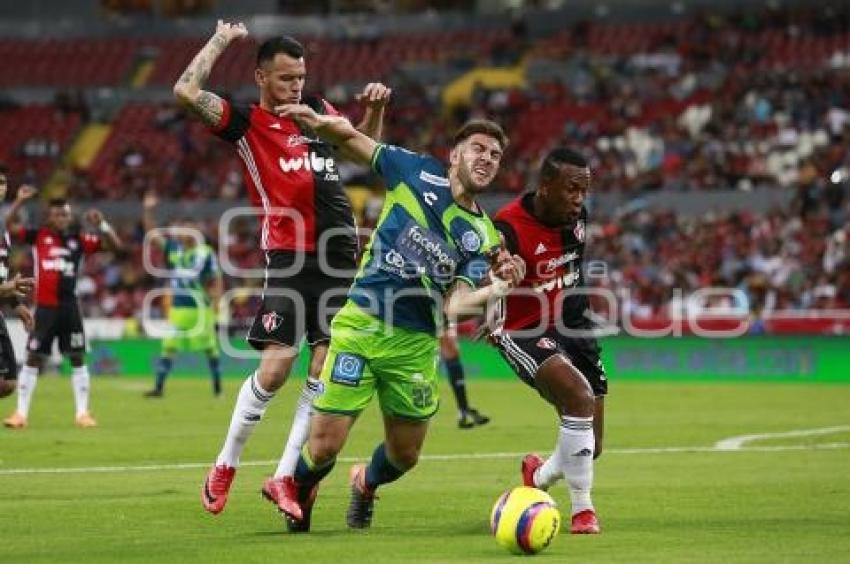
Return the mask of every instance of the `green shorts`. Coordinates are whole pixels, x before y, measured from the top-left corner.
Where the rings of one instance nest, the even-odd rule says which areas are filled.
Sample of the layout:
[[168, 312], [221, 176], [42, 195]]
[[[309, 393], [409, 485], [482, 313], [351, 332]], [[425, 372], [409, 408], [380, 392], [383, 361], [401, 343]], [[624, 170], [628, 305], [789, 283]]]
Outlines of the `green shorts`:
[[169, 311], [168, 318], [171, 325], [172, 334], [162, 339], [162, 352], [167, 355], [177, 352], [199, 352], [212, 351], [213, 355], [218, 355], [218, 345], [215, 328], [215, 315], [211, 307], [198, 308], [192, 307], [172, 307]]
[[387, 415], [416, 420], [430, 419], [436, 412], [439, 405], [437, 366], [438, 354], [438, 339], [433, 335], [387, 325], [349, 301], [336, 315], [331, 324], [331, 337], [328, 354], [321, 374], [322, 388], [313, 405], [317, 411], [357, 416], [368, 404], [376, 391], [382, 411]]

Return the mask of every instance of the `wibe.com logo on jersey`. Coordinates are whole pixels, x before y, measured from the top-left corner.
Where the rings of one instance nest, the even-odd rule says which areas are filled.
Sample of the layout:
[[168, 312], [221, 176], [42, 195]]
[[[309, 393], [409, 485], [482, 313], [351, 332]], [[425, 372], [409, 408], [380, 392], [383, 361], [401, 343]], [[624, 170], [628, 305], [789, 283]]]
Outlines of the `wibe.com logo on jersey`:
[[286, 158], [279, 158], [279, 166], [284, 173], [297, 172], [303, 170], [307, 170], [319, 174], [324, 173], [324, 180], [331, 181], [339, 181], [339, 174], [336, 168], [336, 164], [333, 158], [321, 156], [311, 151], [303, 156]]

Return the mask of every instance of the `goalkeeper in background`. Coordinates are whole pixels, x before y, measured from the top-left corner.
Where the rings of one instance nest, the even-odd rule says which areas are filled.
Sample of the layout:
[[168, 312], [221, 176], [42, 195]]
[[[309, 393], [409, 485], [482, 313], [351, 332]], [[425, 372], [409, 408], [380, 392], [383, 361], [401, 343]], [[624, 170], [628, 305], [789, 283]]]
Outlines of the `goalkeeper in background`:
[[197, 225], [187, 221], [179, 222], [170, 230], [158, 229], [152, 215], [158, 201], [154, 194], [147, 194], [143, 201], [143, 224], [152, 245], [162, 249], [166, 269], [171, 272], [169, 285], [171, 289], [168, 319], [171, 325], [172, 335], [162, 339], [162, 353], [156, 364], [156, 379], [154, 388], [144, 394], [147, 398], [163, 397], [165, 381], [172, 367], [175, 353], [185, 351], [206, 354], [212, 379], [213, 393], [217, 396], [221, 394], [221, 371], [215, 323], [219, 300], [223, 292], [223, 279], [217, 263], [214, 249], [204, 241], [204, 237]]

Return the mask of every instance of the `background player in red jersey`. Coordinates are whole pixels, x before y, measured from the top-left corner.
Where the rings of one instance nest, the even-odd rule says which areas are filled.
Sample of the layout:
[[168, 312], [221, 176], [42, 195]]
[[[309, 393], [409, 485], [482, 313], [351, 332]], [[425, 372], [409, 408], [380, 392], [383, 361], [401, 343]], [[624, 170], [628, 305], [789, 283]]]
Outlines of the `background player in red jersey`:
[[[294, 488], [291, 478], [301, 447], [306, 440], [313, 394], [319, 389], [317, 378], [326, 357], [330, 318], [343, 303], [354, 272], [357, 244], [352, 211], [339, 179], [335, 149], [295, 123], [272, 112], [275, 106], [287, 103], [306, 103], [319, 113], [336, 114], [336, 110], [323, 98], [302, 98], [306, 74], [303, 46], [291, 37], [275, 37], [259, 45], [255, 78], [259, 91], [259, 102], [248, 107], [237, 106], [202, 88], [217, 58], [231, 42], [248, 35], [245, 25], [219, 22], [214, 35], [192, 61], [174, 87], [175, 97], [221, 138], [234, 144], [243, 166], [245, 182], [254, 205], [262, 209], [261, 240], [267, 263], [263, 302], [249, 334], [249, 343], [262, 352], [259, 368], [242, 384], [224, 444], [202, 487], [201, 498], [206, 511], [216, 514], [223, 510], [243, 448], [270, 401], [288, 377], [304, 337], [311, 348], [308, 380], [300, 398], [289, 437], [275, 475], [263, 484], [262, 494], [286, 512], [285, 488]], [[365, 104], [365, 116], [357, 128], [372, 139], [380, 136], [384, 109], [391, 91], [382, 84], [371, 83], [358, 98]], [[323, 264], [336, 269], [329, 273]]]
[[[76, 424], [81, 427], [94, 427], [96, 423], [88, 409], [90, 378], [85, 361], [86, 344], [82, 318], [75, 292], [79, 265], [84, 254], [90, 254], [101, 250], [104, 238], [111, 250], [121, 249], [121, 241], [100, 211], [92, 209], [85, 214], [85, 220], [101, 234], [81, 233], [77, 226], [72, 226], [73, 215], [67, 201], [58, 199], [49, 201], [46, 220], [41, 228], [31, 229], [22, 227], [10, 229], [14, 239], [33, 246], [36, 281], [36, 300], [35, 322], [27, 343], [28, 356], [19, 377], [17, 411], [3, 421], [8, 428], [24, 428], [27, 424], [27, 417], [39, 370], [51, 352], [54, 339], [58, 339], [60, 351], [69, 358], [72, 368], [72, 381], [76, 410]], [[7, 214], [7, 222], [15, 225], [21, 205], [37, 193], [31, 186], [22, 186]]]
[[584, 156], [568, 148], [556, 148], [543, 159], [537, 191], [523, 195], [498, 212], [495, 224], [504, 236], [507, 249], [523, 258], [527, 265], [526, 276], [519, 288], [505, 298], [501, 327], [496, 327], [491, 337], [520, 378], [538, 391], [543, 398], [555, 407], [560, 418], [560, 430], [554, 453], [547, 461], [532, 453], [523, 459], [522, 472], [525, 485], [546, 489], [563, 477], [567, 479], [572, 505], [572, 533], [598, 533], [600, 529], [590, 495], [593, 478], [593, 460], [601, 453], [604, 407], [607, 383], [592, 325], [585, 314], [589, 307], [587, 296], [569, 291], [584, 286], [582, 270], [587, 212], [584, 203], [590, 184], [590, 172]]
[[[34, 285], [34, 278], [23, 278], [17, 273], [13, 279], [9, 279], [9, 269], [10, 238], [4, 223], [0, 229], [0, 302], [4, 302], [13, 308], [24, 324], [26, 331], [31, 331], [33, 324], [32, 314], [25, 304], [20, 301], [30, 294]], [[0, 398], [13, 394], [16, 387], [17, 375], [17, 363], [13, 346], [2, 314], [0, 314]], [[0, 165], [0, 202], [5, 200], [8, 187], [8, 181], [5, 168]]]

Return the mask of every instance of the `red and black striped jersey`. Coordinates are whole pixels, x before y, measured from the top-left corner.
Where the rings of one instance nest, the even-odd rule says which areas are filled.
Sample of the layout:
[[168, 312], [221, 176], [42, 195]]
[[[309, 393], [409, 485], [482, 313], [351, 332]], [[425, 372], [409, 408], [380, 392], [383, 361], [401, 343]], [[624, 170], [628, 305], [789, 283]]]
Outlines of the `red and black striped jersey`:
[[[224, 111], [220, 125], [212, 131], [219, 137], [234, 144], [241, 161], [245, 183], [254, 206], [262, 208], [261, 227], [261, 245], [264, 250], [286, 250], [313, 253], [322, 251], [332, 257], [345, 255], [348, 262], [356, 254], [357, 242], [351, 206], [341, 184], [336, 153], [333, 147], [318, 138], [313, 132], [303, 129], [292, 119], [279, 117], [255, 104], [248, 107], [239, 107], [224, 100]], [[304, 101], [319, 113], [338, 115], [338, 111], [323, 99], [309, 98]]]
[[533, 193], [528, 193], [512, 201], [496, 214], [494, 224], [503, 235], [509, 251], [522, 257], [526, 264], [526, 275], [517, 292], [509, 293], [505, 300], [504, 330], [517, 330], [538, 327], [554, 327], [559, 316], [564, 327], [576, 328], [587, 326], [588, 320], [585, 315], [589, 302], [586, 294], [569, 290], [584, 286], [583, 266], [587, 212], [583, 206], [580, 217], [571, 224], [553, 227], [544, 225], [533, 214]]
[[79, 266], [83, 255], [97, 252], [101, 247], [101, 238], [95, 234], [72, 231], [63, 234], [46, 227], [34, 229], [20, 228], [13, 233], [14, 239], [33, 245], [34, 272], [36, 280], [35, 301], [37, 305], [56, 307], [63, 302], [76, 300], [76, 284]]

